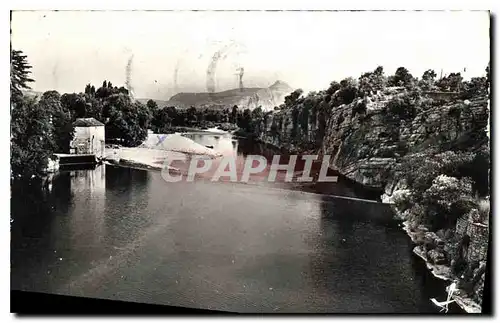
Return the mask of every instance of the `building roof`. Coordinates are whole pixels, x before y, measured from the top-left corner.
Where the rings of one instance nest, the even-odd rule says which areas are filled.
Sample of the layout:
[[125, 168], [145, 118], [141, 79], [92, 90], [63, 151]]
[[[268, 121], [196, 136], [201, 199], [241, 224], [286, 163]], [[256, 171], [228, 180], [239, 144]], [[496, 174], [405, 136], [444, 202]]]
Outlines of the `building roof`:
[[73, 126], [78, 127], [89, 127], [100, 126], [104, 126], [104, 124], [94, 118], [77, 118], [75, 122], [74, 121]]

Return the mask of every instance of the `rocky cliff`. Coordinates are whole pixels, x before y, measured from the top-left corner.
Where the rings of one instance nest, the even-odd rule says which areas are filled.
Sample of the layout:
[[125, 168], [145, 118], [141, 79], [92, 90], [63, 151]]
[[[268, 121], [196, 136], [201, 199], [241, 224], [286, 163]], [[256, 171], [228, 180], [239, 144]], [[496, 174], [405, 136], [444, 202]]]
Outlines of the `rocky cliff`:
[[488, 147], [489, 139], [486, 134], [489, 114], [487, 96], [482, 96], [466, 99], [450, 97], [437, 99], [431, 94], [422, 94], [409, 104], [418, 105], [422, 107], [412, 118], [403, 118], [388, 111], [388, 105], [396, 100], [402, 100], [410, 94], [403, 88], [393, 87], [363, 99], [358, 99], [349, 104], [343, 104], [329, 110], [323, 135], [319, 135], [320, 130], [320, 112], [311, 109], [306, 125], [294, 122], [294, 110], [285, 108], [265, 116], [261, 126], [260, 139], [275, 146], [293, 151], [313, 151], [323, 155], [331, 155], [331, 165], [341, 173], [354, 181], [369, 187], [378, 188], [390, 194], [394, 188], [398, 166], [404, 156], [425, 151], [432, 153], [456, 148], [473, 149], [480, 147]]
[[[328, 121], [326, 133], [320, 150], [322, 154], [328, 154], [332, 156], [331, 164], [343, 174], [355, 181], [366, 185], [390, 190], [394, 180], [393, 172], [397, 170], [398, 163], [404, 155], [420, 152], [434, 148], [444, 150], [444, 146], [459, 145], [468, 146], [467, 136], [471, 133], [484, 131], [488, 122], [487, 97], [477, 97], [470, 100], [451, 99], [447, 102], [437, 101], [425, 96], [419, 99], [419, 104], [424, 108], [412, 119], [401, 119], [396, 115], [390, 115], [386, 108], [390, 101], [407, 95], [406, 91], [396, 88], [368, 98], [365, 103], [359, 101], [333, 110]], [[356, 113], [355, 106], [366, 103], [366, 111], [362, 113]], [[486, 133], [482, 139], [482, 144], [487, 143]], [[471, 148], [475, 148], [475, 144], [471, 144]]]
[[[489, 232], [489, 190], [488, 186], [489, 140], [486, 131], [489, 120], [488, 99], [487, 95], [479, 95], [464, 97], [457, 93], [427, 93], [419, 91], [410, 91], [402, 87], [389, 87], [348, 103], [328, 107], [321, 98], [315, 102], [315, 107], [307, 108], [307, 99], [296, 107], [286, 107], [265, 116], [261, 126], [260, 140], [293, 151], [308, 151], [324, 155], [330, 155], [332, 167], [347, 177], [368, 187], [380, 189], [384, 202], [395, 203], [394, 210], [405, 222], [407, 232], [415, 243], [415, 253], [427, 261], [436, 276], [445, 279], [459, 279], [460, 292], [457, 296], [457, 302], [469, 311], [479, 311], [482, 298]], [[468, 182], [461, 175], [474, 178], [474, 184], [465, 191]], [[481, 164], [478, 158], [481, 152], [483, 157]], [[440, 174], [453, 175], [448, 177]]]

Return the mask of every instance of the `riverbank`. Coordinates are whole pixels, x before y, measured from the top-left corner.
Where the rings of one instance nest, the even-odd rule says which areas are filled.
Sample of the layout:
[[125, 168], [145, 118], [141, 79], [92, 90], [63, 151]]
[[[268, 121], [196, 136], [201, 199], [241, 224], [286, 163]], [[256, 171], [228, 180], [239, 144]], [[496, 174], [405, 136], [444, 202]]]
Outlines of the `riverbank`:
[[238, 131], [239, 127], [226, 123], [228, 124], [220, 124], [212, 127], [180, 126], [172, 127], [167, 129], [163, 129], [163, 134], [179, 134], [193, 132], [216, 133], [224, 134], [231, 133]]
[[[382, 293], [390, 298], [392, 294], [399, 299], [400, 295], [395, 291], [403, 285], [409, 285], [404, 289], [414, 294], [408, 304], [410, 311], [415, 312], [413, 299], [416, 297], [421, 298], [421, 306], [418, 311], [429, 313], [437, 310], [429, 300], [425, 298], [428, 292], [420, 293], [419, 289], [433, 289], [432, 294], [440, 300], [445, 297], [441, 293], [445, 288], [442, 282], [431, 277], [422, 263], [415, 264], [414, 254], [408, 252], [409, 241], [404, 233], [395, 228], [396, 221], [392, 221], [393, 214], [387, 205], [347, 196], [353, 192], [350, 188], [338, 189], [348, 182], [342, 181], [336, 184], [324, 183], [331, 189], [338, 190], [340, 194], [346, 196], [329, 196], [318, 192], [318, 187], [301, 186], [285, 188], [275, 184], [258, 186], [252, 185], [231, 184], [199, 185], [163, 185], [160, 175], [157, 171], [138, 172], [133, 169], [154, 170], [152, 166], [131, 162], [125, 158], [136, 159], [137, 154], [144, 158], [146, 154], [150, 154], [149, 160], [153, 160], [155, 156], [178, 153], [146, 148], [123, 148], [121, 152], [122, 159], [115, 157], [117, 167], [102, 167], [100, 171], [105, 172], [106, 176], [97, 176], [102, 182], [96, 181], [97, 185], [112, 190], [117, 188], [115, 179], [136, 174], [133, 178], [134, 192], [151, 191], [141, 189], [146, 185], [153, 183], [160, 186], [162, 192], [169, 191], [168, 196], [170, 201], [173, 193], [191, 187], [197, 187], [206, 188], [214, 194], [219, 194], [229, 187], [232, 195], [239, 196], [244, 196], [251, 192], [265, 193], [266, 198], [285, 196], [295, 201], [293, 207], [287, 206], [286, 214], [287, 220], [291, 212], [296, 212], [309, 218], [316, 210], [322, 214], [321, 228], [330, 226], [329, 222], [345, 219], [348, 223], [359, 220], [366, 223], [374, 224], [374, 228], [389, 232], [391, 238], [385, 239], [393, 245], [381, 256], [374, 256], [373, 251], [367, 252], [380, 262], [381, 257], [388, 257], [396, 259], [397, 267], [386, 263], [387, 268], [381, 272], [391, 272], [391, 275], [377, 275], [375, 279], [369, 279], [377, 286], [383, 286], [388, 290]], [[220, 136], [209, 134], [210, 140], [202, 139], [197, 132], [192, 138], [203, 146], [206, 144], [211, 145], [213, 140], [215, 150], [220, 150], [221, 147], [232, 147], [234, 154], [239, 153], [236, 157], [248, 154], [262, 154], [262, 150], [268, 150], [259, 144], [255, 144], [256, 147], [240, 142], [232, 144], [233, 139], [228, 136]], [[336, 251], [326, 253], [330, 257], [337, 257], [339, 249], [334, 244], [340, 240], [341, 248], [359, 247], [365, 250], [366, 246], [362, 244], [349, 242], [358, 241], [358, 237], [366, 238], [366, 234], [360, 232], [354, 233], [350, 230], [343, 230], [345, 237], [333, 236], [331, 247]], [[393, 278], [401, 268], [399, 262], [404, 262], [410, 274], [404, 274], [401, 279]], [[206, 201], [201, 200], [197, 188], [196, 199], [197, 203], [190, 204], [188, 210], [199, 202], [205, 205]], [[307, 201], [307, 207], [302, 208], [294, 206], [297, 200]], [[364, 280], [372, 274], [374, 270], [367, 270], [367, 274], [358, 273]], [[330, 268], [324, 272], [329, 278], [337, 271]], [[349, 260], [351, 266], [361, 265], [364, 269], [365, 264], [359, 263], [355, 260]], [[213, 218], [203, 208], [201, 218]], [[379, 238], [381, 232], [368, 230], [369, 233]], [[346, 256], [354, 252], [359, 256], [359, 251], [346, 251]], [[453, 306], [450, 310], [454, 313], [458, 310], [458, 306]], [[119, 190], [122, 191], [126, 181], [120, 184]], [[249, 198], [262, 204], [262, 200], [255, 198]], [[303, 225], [299, 225], [301, 232], [307, 227]], [[268, 205], [264, 202], [264, 209], [268, 211]], [[315, 207], [311, 207], [314, 202], [320, 203]], [[334, 290], [338, 290], [339, 285], [335, 284]], [[120, 149], [115, 147], [116, 152], [120, 154]], [[415, 270], [419, 272], [419, 275], [415, 275]], [[416, 279], [408, 279], [408, 277], [416, 277]], [[370, 307], [362, 307], [368, 311]], [[135, 201], [134, 206], [141, 202]], [[320, 233], [326, 232], [322, 228]], [[382, 299], [380, 295], [375, 299]], [[186, 208], [181, 208], [181, 213]], [[135, 184], [141, 188], [135, 188]], [[268, 226], [264, 228], [268, 232]], [[296, 246], [292, 250], [297, 251]], [[113, 254], [113, 260], [117, 258]], [[374, 289], [380, 291], [379, 287]], [[346, 276], [340, 279], [345, 280]], [[336, 216], [331, 216], [332, 212]]]
[[[347, 200], [325, 199], [317, 195], [235, 183], [180, 183], [166, 186], [160, 172], [135, 170], [122, 167], [99, 167], [96, 171], [62, 172], [54, 183], [54, 189], [45, 206], [28, 203], [26, 194], [21, 194], [14, 204], [12, 258], [12, 289], [128, 301], [197, 307], [238, 312], [267, 313], [272, 312], [351, 313], [417, 313], [434, 314], [438, 312], [425, 296], [429, 294], [440, 295], [442, 287], [408, 251], [408, 239], [404, 233], [372, 219], [381, 212], [375, 204], [365, 205]], [[37, 196], [32, 203], [40, 203], [42, 199]], [[227, 294], [237, 296], [228, 301]]]
[[[344, 176], [365, 187], [379, 188], [385, 192], [381, 197], [383, 202], [388, 202], [395, 193], [407, 193], [397, 206], [406, 215], [396, 214], [403, 221], [410, 220], [417, 237], [410, 237], [415, 244], [415, 253], [425, 260], [437, 278], [459, 276], [459, 285], [467, 292], [457, 297], [457, 302], [466, 312], [476, 313], [480, 308], [484, 283], [484, 269], [487, 262], [489, 209], [489, 172], [490, 164], [489, 139], [485, 130], [489, 123], [488, 95], [482, 91], [466, 98], [451, 97], [445, 100], [437, 99], [429, 95], [410, 91], [406, 88], [390, 86], [363, 97], [346, 100], [344, 89], [332, 90], [333, 94], [318, 99], [329, 102], [326, 113], [322, 109], [322, 103], [311, 109], [316, 96], [293, 102], [266, 116], [259, 125], [259, 139], [291, 151], [312, 151], [321, 156], [330, 155], [330, 166]], [[412, 111], [412, 117], [405, 116], [404, 111]], [[423, 229], [425, 225], [433, 230]]]
[[[191, 153], [209, 156], [213, 158], [217, 158], [217, 152], [179, 134], [171, 135], [151, 134], [145, 142], [139, 148], [120, 148], [113, 152], [114, 164], [127, 167], [162, 170], [165, 158], [172, 154], [179, 154], [176, 159]], [[453, 257], [453, 252], [445, 251], [458, 246], [457, 242], [443, 238], [443, 232], [434, 233], [417, 221], [413, 221], [411, 227], [408, 214], [403, 214], [394, 210], [395, 217], [405, 221], [405, 231], [415, 245], [412, 252], [423, 260], [433, 276], [441, 280], [450, 281], [456, 278], [452, 273], [450, 261]], [[458, 306], [468, 313], [479, 313], [482, 307], [466, 294], [464, 290], [460, 290], [455, 298]], [[397, 195], [394, 186], [390, 196], [383, 196], [384, 202], [389, 202]], [[277, 148], [286, 154], [286, 149], [277, 147], [267, 142], [268, 146]], [[349, 178], [341, 175], [344, 181], [356, 183]], [[357, 188], [364, 187], [361, 183], [357, 183]], [[378, 201], [382, 192], [378, 191], [377, 199]], [[209, 135], [214, 133], [205, 132]]]
[[123, 147], [116, 147], [106, 148], [103, 160], [111, 164], [139, 168], [154, 170], [161, 170], [167, 167], [171, 170], [179, 171], [177, 168], [164, 165], [165, 160], [185, 159], [190, 155], [206, 156], [212, 158], [216, 158], [221, 156], [221, 154], [212, 149], [199, 144], [190, 139], [183, 136], [180, 134], [176, 133], [174, 134], [149, 134], [146, 140], [140, 146], [131, 148]]
[[[434, 277], [451, 283], [456, 280], [459, 282], [458, 288], [452, 298], [458, 306], [468, 313], [475, 314], [481, 313], [481, 305], [476, 302], [462, 289], [460, 289], [460, 284], [459, 277], [457, 277], [453, 274], [452, 269], [448, 264], [441, 263], [442, 256], [437, 252], [429, 253], [431, 252], [426, 251], [425, 244], [429, 243], [432, 244], [444, 245], [445, 242], [438, 237], [435, 232], [429, 232], [428, 228], [422, 225], [416, 227], [411, 227], [410, 220], [405, 220], [402, 227], [415, 245], [413, 249], [413, 253], [423, 260], [427, 267]], [[399, 213], [397, 209], [393, 207], [394, 213]], [[401, 217], [404, 215], [397, 214]], [[425, 240], [424, 244], [420, 243]], [[448, 293], [448, 286], [446, 290]]]
[[[418, 216], [406, 214], [411, 210], [401, 213], [395, 206], [395, 200], [405, 199], [413, 192], [405, 187], [397, 187], [398, 183], [388, 186], [384, 189], [385, 193], [377, 195], [377, 200], [391, 205], [396, 219], [404, 221], [403, 229], [414, 244], [413, 253], [421, 259], [435, 278], [451, 282], [457, 278], [459, 288], [453, 298], [458, 306], [467, 313], [481, 313], [481, 305], [475, 300], [482, 292], [484, 279], [481, 275], [486, 263], [478, 251], [477, 241], [479, 240], [478, 236], [484, 236], [483, 231], [477, 234], [469, 233], [467, 229], [453, 228], [447, 232], [445, 238], [445, 230], [441, 230], [437, 233], [429, 230], [421, 221]], [[452, 268], [457, 260], [457, 250], [461, 244], [460, 239], [468, 233], [474, 242], [467, 249], [465, 258], [458, 258], [466, 262], [467, 269], [460, 270], [459, 276], [467, 275], [467, 278], [457, 277], [453, 272]], [[331, 167], [340, 173], [340, 177], [353, 181], [360, 187], [374, 189], [370, 186], [364, 185], [364, 181], [359, 181], [344, 175], [340, 168]], [[470, 218], [474, 213], [472, 208], [465, 218], [472, 228], [478, 225]], [[274, 146], [280, 149], [287, 149], [262, 140], [260, 140], [268, 145]], [[467, 286], [468, 293], [459, 286]], [[475, 261], [481, 264], [474, 267]]]

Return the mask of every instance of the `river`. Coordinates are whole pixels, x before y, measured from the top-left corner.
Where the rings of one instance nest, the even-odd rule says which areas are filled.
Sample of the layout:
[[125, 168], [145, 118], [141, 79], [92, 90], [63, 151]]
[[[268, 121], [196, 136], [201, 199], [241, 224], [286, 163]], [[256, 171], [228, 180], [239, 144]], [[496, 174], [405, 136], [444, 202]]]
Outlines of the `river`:
[[[11, 289], [20, 290], [237, 312], [336, 313], [435, 313], [439, 310], [432, 305], [430, 298], [445, 299], [444, 282], [435, 279], [428, 271], [422, 261], [413, 254], [411, 241], [392, 217], [390, 207], [379, 203], [339, 198], [331, 195], [366, 198], [370, 195], [344, 180], [319, 187], [290, 187], [269, 183], [265, 185], [202, 181], [170, 183], [163, 179], [160, 172], [105, 165], [92, 169], [60, 172], [54, 177], [50, 193], [14, 190], [12, 196]], [[199, 143], [213, 145], [215, 149], [227, 146], [239, 159], [248, 154], [262, 153], [270, 149], [244, 140], [236, 140], [228, 136], [195, 133], [187, 135]], [[450, 306], [451, 312], [459, 311], [455, 306]]]

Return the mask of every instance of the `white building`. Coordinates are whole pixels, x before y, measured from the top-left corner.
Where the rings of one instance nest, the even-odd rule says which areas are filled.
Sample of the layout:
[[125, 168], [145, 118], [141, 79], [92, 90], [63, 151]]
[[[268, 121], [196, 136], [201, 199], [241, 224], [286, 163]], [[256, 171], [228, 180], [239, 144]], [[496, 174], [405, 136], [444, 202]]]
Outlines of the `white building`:
[[77, 118], [73, 124], [75, 129], [73, 141], [70, 144], [70, 154], [94, 154], [98, 158], [103, 158], [105, 146], [105, 128], [104, 124], [93, 118]]

